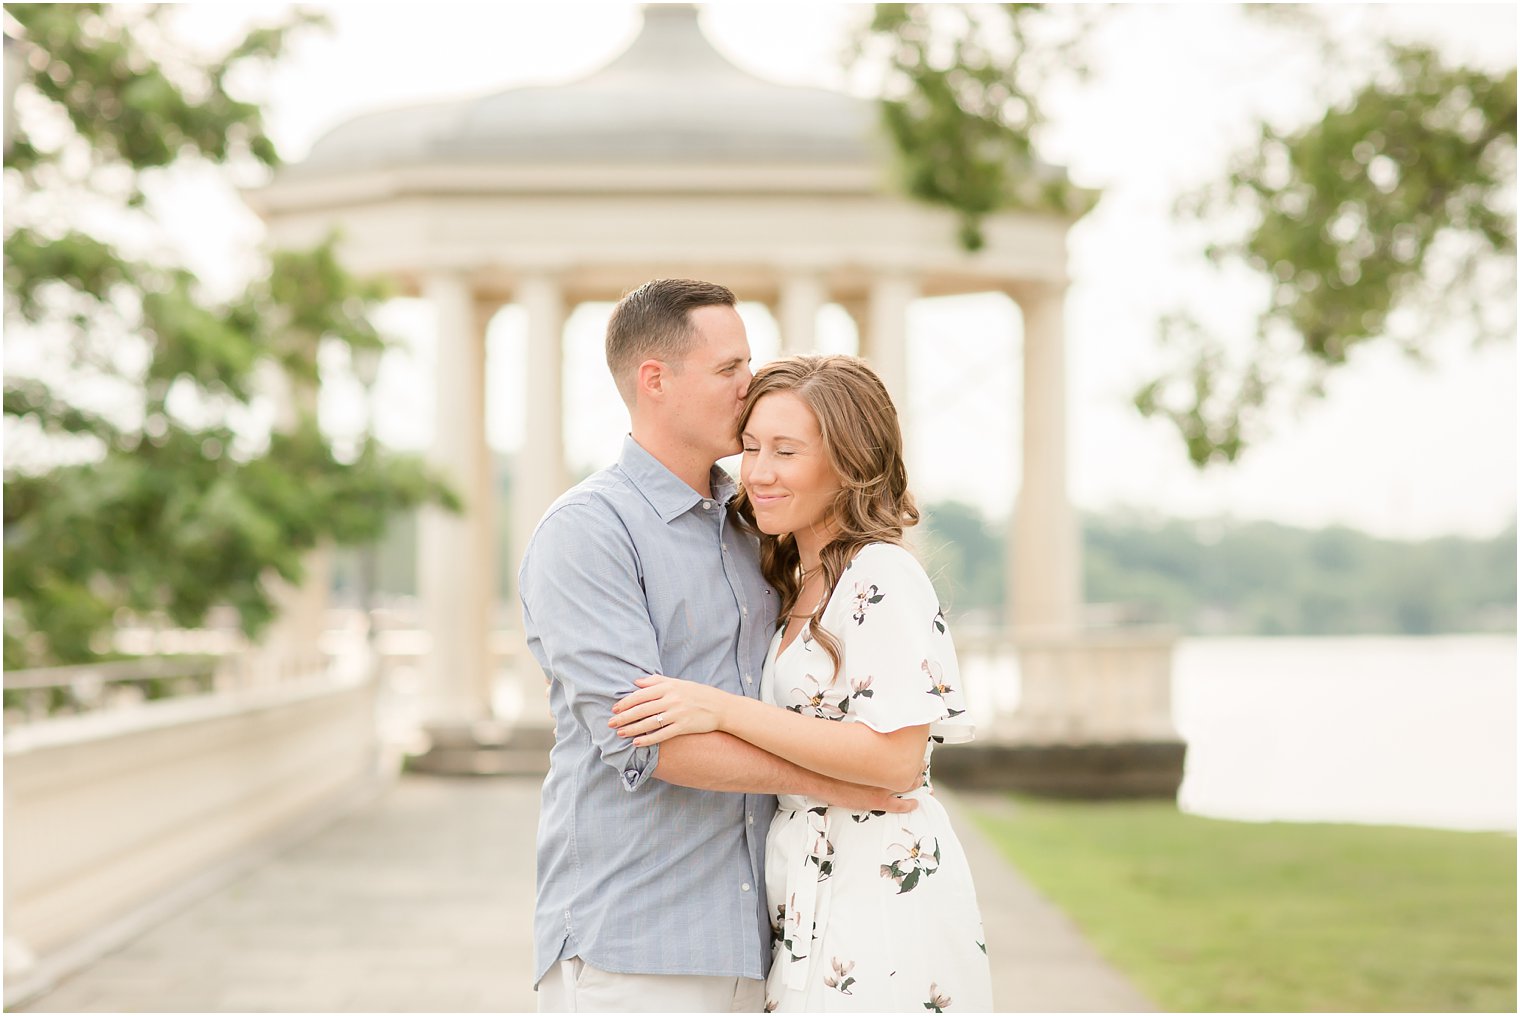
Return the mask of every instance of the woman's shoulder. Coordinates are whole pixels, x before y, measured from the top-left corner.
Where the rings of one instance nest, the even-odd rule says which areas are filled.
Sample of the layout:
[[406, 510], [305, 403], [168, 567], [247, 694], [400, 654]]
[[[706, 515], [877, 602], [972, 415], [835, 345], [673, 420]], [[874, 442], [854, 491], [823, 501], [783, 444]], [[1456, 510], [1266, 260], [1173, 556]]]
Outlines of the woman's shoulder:
[[840, 582], [867, 582], [879, 584], [886, 582], [905, 585], [922, 590], [926, 595], [934, 596], [933, 585], [925, 568], [908, 548], [893, 543], [877, 542], [862, 547], [849, 562], [841, 576]]
[[884, 569], [895, 571], [906, 571], [911, 573], [926, 574], [921, 564], [911, 551], [902, 545], [886, 542], [876, 542], [867, 544], [860, 548], [846, 566], [846, 573], [857, 568], [877, 570]]

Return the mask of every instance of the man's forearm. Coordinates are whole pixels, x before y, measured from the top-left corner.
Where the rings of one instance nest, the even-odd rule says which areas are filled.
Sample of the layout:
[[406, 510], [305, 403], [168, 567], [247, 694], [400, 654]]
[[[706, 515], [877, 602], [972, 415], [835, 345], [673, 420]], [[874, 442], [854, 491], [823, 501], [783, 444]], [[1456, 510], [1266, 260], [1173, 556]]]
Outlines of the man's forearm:
[[854, 810], [880, 810], [896, 800], [895, 796], [879, 788], [856, 785], [817, 774], [771, 754], [726, 733], [712, 732], [675, 737], [661, 744], [659, 760], [652, 776], [665, 782], [696, 789], [763, 794], [783, 794], [810, 797]]

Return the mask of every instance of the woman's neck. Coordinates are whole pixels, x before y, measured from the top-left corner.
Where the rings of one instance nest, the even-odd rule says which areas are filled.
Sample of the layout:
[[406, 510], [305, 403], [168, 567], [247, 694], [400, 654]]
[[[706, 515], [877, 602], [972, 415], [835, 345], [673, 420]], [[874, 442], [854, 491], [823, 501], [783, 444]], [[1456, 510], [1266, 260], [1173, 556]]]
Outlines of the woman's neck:
[[834, 536], [833, 527], [811, 526], [793, 534], [799, 557], [799, 565], [804, 574], [810, 574], [818, 570], [821, 562], [821, 551]]

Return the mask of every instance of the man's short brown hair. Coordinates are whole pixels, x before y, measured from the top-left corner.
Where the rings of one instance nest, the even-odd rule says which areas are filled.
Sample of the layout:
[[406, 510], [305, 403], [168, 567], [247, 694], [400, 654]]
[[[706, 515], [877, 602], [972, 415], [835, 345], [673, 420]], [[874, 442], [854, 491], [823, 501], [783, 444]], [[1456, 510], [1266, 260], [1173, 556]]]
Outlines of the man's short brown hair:
[[696, 333], [689, 317], [689, 311], [706, 306], [735, 306], [737, 300], [731, 290], [718, 284], [686, 279], [656, 279], [648, 282], [623, 296], [615, 308], [608, 325], [606, 340], [606, 357], [609, 369], [625, 402], [633, 407], [636, 381], [635, 372], [639, 364], [649, 359], [678, 362], [684, 358], [693, 346]]

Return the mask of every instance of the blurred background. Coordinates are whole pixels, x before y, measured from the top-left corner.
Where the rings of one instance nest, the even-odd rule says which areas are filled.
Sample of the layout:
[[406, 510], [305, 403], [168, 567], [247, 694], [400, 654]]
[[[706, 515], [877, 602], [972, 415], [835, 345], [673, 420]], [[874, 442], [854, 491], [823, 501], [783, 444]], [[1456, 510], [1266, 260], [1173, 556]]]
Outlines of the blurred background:
[[627, 418], [602, 362], [603, 329], [616, 297], [657, 274], [707, 277], [737, 290], [757, 364], [792, 351], [859, 353], [881, 370], [899, 406], [925, 525], [916, 537], [955, 628], [982, 745], [943, 756], [943, 781], [982, 795], [967, 812], [1011, 865], [1071, 914], [1102, 955], [1161, 1009], [1513, 1009], [1515, 993], [1515, 11], [1512, 5], [353, 4], [193, 3], [173, 6], [8, 4], [5, 28], [5, 687], [7, 1004], [38, 998], [202, 886], [397, 791], [397, 773], [489, 774], [532, 785], [550, 736], [513, 596], [522, 541], [554, 495], [617, 457]]

